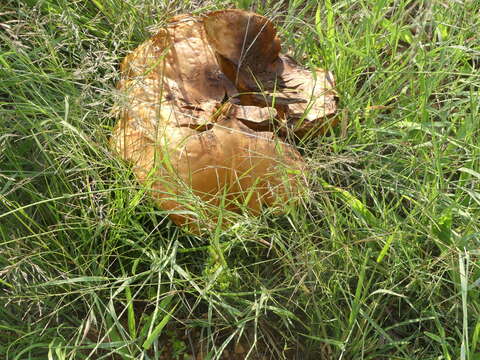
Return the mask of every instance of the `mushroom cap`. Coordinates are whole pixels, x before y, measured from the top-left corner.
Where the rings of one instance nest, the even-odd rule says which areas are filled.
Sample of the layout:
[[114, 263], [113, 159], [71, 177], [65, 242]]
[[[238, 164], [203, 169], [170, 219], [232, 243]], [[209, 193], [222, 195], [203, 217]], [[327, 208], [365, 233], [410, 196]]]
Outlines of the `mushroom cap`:
[[313, 73], [301, 67], [290, 57], [279, 54], [280, 44], [273, 24], [263, 16], [239, 10], [223, 10], [210, 13], [202, 17], [183, 15], [172, 18], [166, 27], [141, 45], [125, 58], [121, 66], [121, 79], [118, 86], [121, 96], [118, 102], [120, 118], [113, 131], [111, 146], [123, 159], [131, 163], [137, 179], [149, 188], [151, 194], [161, 208], [171, 211], [169, 216], [177, 225], [186, 225], [191, 231], [199, 232], [198, 220], [181, 198], [186, 194], [192, 195], [212, 209], [210, 226], [216, 222], [215, 208], [222, 207], [235, 212], [246, 210], [257, 215], [264, 206], [274, 206], [285, 209], [287, 203], [301, 197], [305, 188], [306, 163], [296, 149], [277, 136], [290, 126], [300, 133], [304, 122], [320, 124], [335, 111], [333, 76], [322, 69]]

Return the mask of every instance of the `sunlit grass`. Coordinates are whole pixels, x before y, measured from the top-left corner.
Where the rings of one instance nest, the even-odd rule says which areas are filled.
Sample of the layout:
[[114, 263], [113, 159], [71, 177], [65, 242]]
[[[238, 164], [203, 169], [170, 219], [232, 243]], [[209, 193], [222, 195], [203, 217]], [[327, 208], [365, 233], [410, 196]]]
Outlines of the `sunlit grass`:
[[[480, 233], [480, 119], [479, 110], [480, 22], [478, 2], [390, 1], [228, 1], [85, 1], [7, 1], [0, 10], [0, 359], [143, 359], [174, 358], [200, 351], [217, 360], [225, 349], [231, 353], [238, 341], [252, 359], [418, 359], [476, 359], [480, 357], [479, 279]], [[115, 120], [112, 114], [119, 61], [173, 15], [184, 12], [199, 13], [232, 6], [255, 10], [272, 18], [278, 26], [285, 49], [306, 66], [328, 68], [336, 75], [340, 126], [330, 134], [300, 145], [312, 169], [311, 192], [303, 205], [283, 216], [267, 213], [257, 218], [236, 214], [233, 227], [202, 236], [187, 235], [169, 221], [166, 212], [153, 206], [127, 167], [109, 152], [107, 141]]]

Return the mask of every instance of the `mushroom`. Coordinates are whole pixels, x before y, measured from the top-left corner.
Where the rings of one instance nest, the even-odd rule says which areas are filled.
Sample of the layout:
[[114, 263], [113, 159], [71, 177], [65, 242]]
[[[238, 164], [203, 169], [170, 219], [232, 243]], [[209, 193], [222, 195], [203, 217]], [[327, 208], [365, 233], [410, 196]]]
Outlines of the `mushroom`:
[[[146, 186], [159, 206], [170, 213], [169, 217], [177, 224], [198, 232], [200, 228], [198, 219], [181, 199], [185, 195], [198, 199], [210, 209], [222, 207], [235, 212], [246, 210], [253, 214], [259, 214], [263, 206], [277, 206], [280, 211], [285, 208], [285, 204], [300, 197], [305, 186], [306, 163], [294, 146], [281, 139], [291, 130], [300, 136], [310, 131], [324, 131], [327, 118], [334, 114], [336, 108], [333, 76], [327, 71], [317, 70], [313, 73], [301, 67], [289, 56], [279, 54], [280, 43], [273, 25], [267, 18], [254, 13], [232, 9], [213, 12], [203, 16], [180, 15], [171, 19], [167, 26], [127, 56], [121, 65], [121, 79], [118, 85], [122, 97], [119, 102], [120, 118], [113, 131], [111, 147], [122, 158], [133, 165], [133, 171], [139, 182]], [[211, 225], [217, 221], [215, 213], [211, 210], [210, 219]]]

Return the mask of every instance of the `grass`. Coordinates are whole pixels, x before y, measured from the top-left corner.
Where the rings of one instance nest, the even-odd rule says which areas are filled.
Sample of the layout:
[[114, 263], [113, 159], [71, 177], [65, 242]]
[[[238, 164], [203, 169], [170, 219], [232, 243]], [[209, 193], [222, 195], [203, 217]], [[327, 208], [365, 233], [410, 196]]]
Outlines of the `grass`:
[[[231, 355], [235, 345], [243, 357], [277, 359], [480, 359], [480, 142], [480, 38], [480, 3], [476, 1], [319, 1], [239, 1], [8, 0], [0, 5], [0, 284], [0, 359], [191, 359], [192, 351], [204, 351], [207, 359], [219, 359], [225, 348]], [[313, 171], [308, 203], [284, 217], [266, 213], [258, 219], [240, 215], [232, 228], [200, 237], [185, 234], [166, 219], [166, 213], [152, 205], [126, 165], [112, 157], [106, 143], [115, 120], [111, 114], [119, 61], [171, 15], [191, 11], [198, 13], [231, 6], [252, 9], [275, 20], [286, 50], [304, 64], [332, 69], [338, 82], [340, 127], [329, 135], [304, 144], [304, 151]], [[216, 266], [211, 248], [221, 248], [226, 266]]]

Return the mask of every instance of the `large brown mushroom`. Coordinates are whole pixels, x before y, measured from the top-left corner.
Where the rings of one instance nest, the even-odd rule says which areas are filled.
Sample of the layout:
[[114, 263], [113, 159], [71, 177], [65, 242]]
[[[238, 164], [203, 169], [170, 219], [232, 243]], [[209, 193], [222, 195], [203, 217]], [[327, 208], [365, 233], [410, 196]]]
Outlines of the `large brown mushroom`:
[[[198, 233], [200, 224], [181, 198], [186, 195], [194, 197], [214, 209], [220, 206], [235, 212], [245, 209], [258, 215], [263, 205], [284, 207], [288, 201], [298, 199], [304, 189], [306, 164], [296, 149], [282, 140], [280, 136], [292, 131], [299, 135], [312, 130], [324, 131], [327, 118], [335, 112], [333, 75], [323, 70], [309, 71], [301, 67], [289, 56], [279, 54], [280, 44], [273, 24], [263, 16], [239, 10], [222, 10], [199, 16], [182, 15], [172, 18], [167, 26], [141, 45], [125, 58], [121, 66], [122, 78], [118, 86], [122, 96], [119, 102], [120, 118], [113, 132], [110, 145], [123, 159], [133, 164], [133, 170], [140, 183], [145, 184], [160, 207], [170, 211], [170, 217], [177, 225], [185, 225]], [[217, 220], [212, 211], [211, 224]]]

